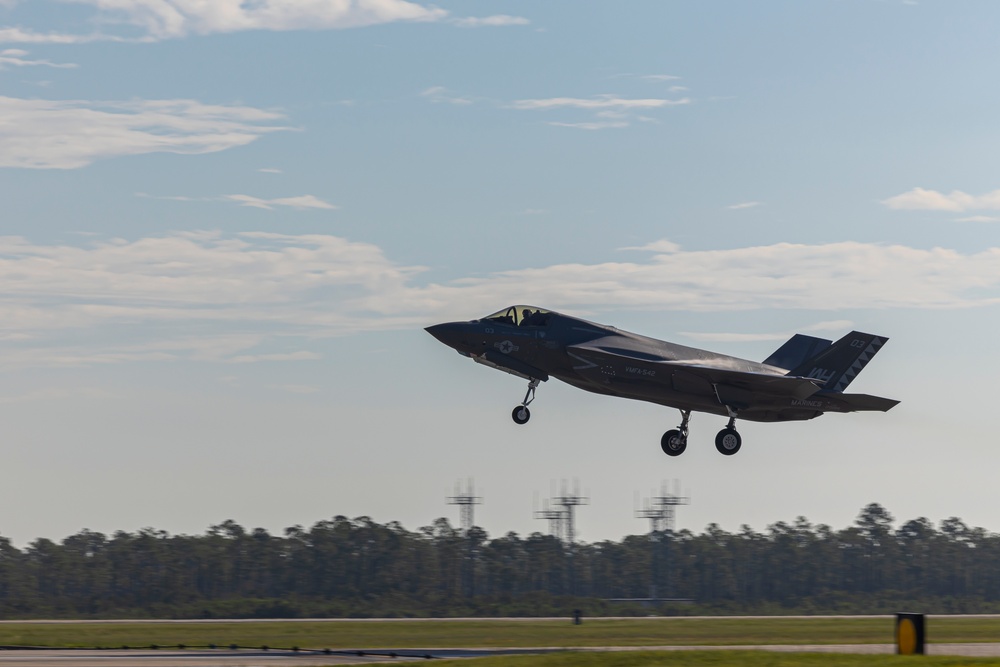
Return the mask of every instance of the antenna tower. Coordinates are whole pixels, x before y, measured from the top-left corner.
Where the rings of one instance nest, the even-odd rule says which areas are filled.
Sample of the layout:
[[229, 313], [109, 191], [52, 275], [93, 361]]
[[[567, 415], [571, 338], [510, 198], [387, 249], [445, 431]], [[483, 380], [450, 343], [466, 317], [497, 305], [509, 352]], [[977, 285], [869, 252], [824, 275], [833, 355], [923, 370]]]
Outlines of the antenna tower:
[[458, 505], [460, 508], [460, 524], [464, 535], [468, 536], [470, 530], [475, 526], [474, 517], [474, 506], [483, 503], [483, 498], [475, 495], [473, 482], [471, 478], [467, 481], [467, 489], [462, 491], [460, 482], [456, 482], [455, 495], [446, 498], [448, 505]]
[[545, 519], [549, 521], [549, 533], [561, 541], [563, 538], [563, 530], [564, 512], [560, 510], [551, 509], [548, 500], [546, 500], [542, 510], [535, 510], [535, 519]]
[[564, 538], [572, 551], [575, 541], [575, 507], [589, 504], [589, 498], [579, 495], [579, 485], [575, 483], [575, 490], [568, 494], [565, 479], [562, 485], [562, 494], [551, 499], [552, 504], [563, 508], [564, 517], [563, 522]]
[[[589, 504], [590, 498], [580, 495], [578, 482], [574, 484], [574, 489], [571, 493], [567, 489], [565, 479], [562, 484], [562, 493], [544, 502], [544, 509], [535, 511], [536, 518], [549, 520], [551, 533], [565, 544], [565, 552], [567, 556], [568, 589], [571, 595], [576, 595], [575, 568], [574, 570], [576, 533], [575, 524], [575, 507]], [[562, 509], [551, 509], [552, 505]]]
[[636, 510], [636, 517], [650, 520], [650, 538], [652, 557], [650, 596], [653, 600], [658, 599], [657, 583], [661, 580], [660, 555], [662, 550], [665, 563], [663, 578], [665, 585], [664, 593], [668, 598], [672, 592], [669, 551], [670, 545], [674, 531], [675, 510], [677, 506], [690, 504], [690, 499], [680, 495], [679, 484], [675, 479], [675, 494], [667, 493], [666, 482], [661, 482], [660, 494], [644, 500], [642, 509]]
[[467, 551], [462, 570], [463, 588], [467, 596], [472, 597], [475, 592], [475, 565], [478, 558], [478, 552], [472, 530], [475, 526], [474, 515], [474, 507], [483, 503], [483, 498], [475, 495], [473, 482], [471, 478], [467, 481], [466, 491], [461, 490], [461, 482], [456, 482], [455, 495], [446, 498], [448, 505], [458, 505], [460, 509], [460, 521], [461, 529], [467, 545]]

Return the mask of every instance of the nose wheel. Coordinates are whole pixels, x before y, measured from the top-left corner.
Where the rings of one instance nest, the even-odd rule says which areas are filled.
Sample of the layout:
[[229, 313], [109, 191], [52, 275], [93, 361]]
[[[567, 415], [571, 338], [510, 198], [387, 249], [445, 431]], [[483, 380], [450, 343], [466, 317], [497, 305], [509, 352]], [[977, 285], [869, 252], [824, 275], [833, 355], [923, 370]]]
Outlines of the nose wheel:
[[678, 456], [686, 450], [688, 434], [688, 423], [690, 416], [690, 410], [685, 411], [681, 410], [682, 421], [678, 428], [667, 431], [661, 438], [661, 448], [666, 455], [670, 456]]
[[539, 384], [539, 380], [535, 379], [531, 379], [528, 386], [526, 394], [522, 403], [514, 408], [511, 414], [513, 420], [516, 424], [521, 425], [526, 424], [530, 418], [530, 412], [527, 406], [535, 399], [535, 391]]

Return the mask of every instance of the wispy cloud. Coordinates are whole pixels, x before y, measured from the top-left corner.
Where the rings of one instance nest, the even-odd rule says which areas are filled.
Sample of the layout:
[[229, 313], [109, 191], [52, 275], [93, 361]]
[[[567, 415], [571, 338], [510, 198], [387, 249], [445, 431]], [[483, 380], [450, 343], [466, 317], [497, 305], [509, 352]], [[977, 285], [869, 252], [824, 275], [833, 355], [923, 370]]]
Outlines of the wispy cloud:
[[339, 208], [315, 196], [309, 195], [270, 199], [266, 199], [240, 194], [225, 195], [226, 200], [238, 202], [242, 205], [252, 207], [270, 210], [276, 207], [288, 207], [296, 209], [322, 209], [331, 210]]
[[[522, 99], [502, 104], [505, 108], [521, 111], [532, 111], [547, 112], [555, 110], [586, 112], [587, 119], [565, 119], [546, 121], [548, 125], [586, 130], [597, 130], [629, 127], [633, 121], [656, 123], [658, 119], [637, 112], [691, 104], [690, 98], [673, 99], [655, 98], [628, 98], [613, 94], [602, 94], [587, 98], [565, 97]], [[471, 105], [476, 101], [472, 98], [458, 95], [443, 86], [433, 86], [420, 91], [421, 96], [433, 102], [460, 105]]]
[[611, 94], [603, 94], [588, 98], [561, 97], [538, 99], [525, 99], [512, 102], [510, 108], [521, 110], [548, 110], [562, 108], [591, 109], [647, 109], [690, 104], [691, 100], [687, 98], [675, 100], [652, 98], [630, 99]]
[[512, 109], [526, 111], [537, 111], [548, 112], [553, 110], [586, 111], [592, 114], [590, 118], [583, 120], [569, 120], [547, 121], [548, 125], [585, 130], [619, 129], [629, 127], [633, 120], [644, 122], [658, 122], [655, 118], [635, 113], [637, 112], [690, 104], [690, 98], [673, 99], [653, 98], [627, 98], [612, 94], [603, 94], [588, 98], [560, 97], [516, 100], [507, 106]]
[[554, 126], [565, 127], [587, 130], [599, 130], [613, 128], [625, 128], [629, 126], [628, 121], [610, 121], [568, 122], [564, 122], [552, 121], [547, 124]]
[[987, 223], [1000, 222], [1000, 217], [981, 215], [976, 215], [960, 218], [956, 218], [955, 221], [960, 222]]
[[739, 210], [753, 208], [762, 205], [762, 203], [758, 201], [748, 201], [727, 206], [726, 208], [732, 210]]
[[82, 167], [100, 159], [157, 152], [191, 154], [210, 153], [248, 144], [264, 134], [289, 128], [272, 124], [284, 117], [280, 113], [242, 106], [206, 105], [193, 100], [84, 101], [57, 101], [0, 97], [0, 167], [72, 169]]
[[681, 246], [666, 239], [662, 239], [640, 246], [631, 246], [619, 248], [619, 250], [642, 251], [655, 253], [659, 255], [675, 253], [681, 251]]
[[452, 23], [460, 27], [472, 28], [479, 27], [500, 27], [529, 25], [531, 22], [527, 18], [509, 15], [493, 15], [491, 16], [477, 18], [473, 17], [452, 19]]
[[462, 28], [516, 26], [530, 24], [527, 18], [508, 15], [452, 18], [447, 10], [407, 0], [314, 0], [308, 1], [286, 0], [215, 0], [208, 2], [201, 0], [32, 0], [38, 4], [48, 4], [55, 13], [61, 3], [90, 6], [89, 23], [102, 26], [103, 32], [48, 32], [20, 26], [0, 27], [0, 43], [77, 44], [101, 41], [136, 42], [153, 42], [190, 36], [258, 30], [277, 31], [347, 29], [402, 22], [416, 23], [447, 22]]
[[0, 27], [0, 43], [35, 44], [59, 44], [63, 45], [82, 44], [97, 42], [138, 42], [153, 41], [151, 37], [139, 38], [128, 38], [112, 35], [97, 33], [80, 34], [49, 32], [40, 32], [19, 27]]
[[881, 201], [881, 203], [892, 209], [905, 210], [930, 210], [960, 212], [974, 210], [1000, 210], [1000, 189], [979, 196], [971, 195], [959, 190], [954, 190], [947, 194], [932, 190], [917, 187], [909, 191]]
[[446, 88], [442, 86], [434, 86], [424, 90], [419, 94], [424, 97], [435, 103], [446, 103], [460, 105], [466, 105], [473, 104], [473, 100], [469, 98], [461, 97], [454, 95]]
[[709, 342], [745, 342], [784, 341], [798, 333], [827, 333], [842, 334], [850, 331], [855, 324], [849, 320], [835, 320], [833, 321], [825, 321], [799, 327], [794, 330], [788, 330], [780, 332], [758, 333], [742, 333], [722, 332], [718, 333], [698, 332], [678, 332], [683, 335], [694, 340]]
[[198, 35], [256, 30], [278, 31], [343, 29], [397, 22], [429, 22], [445, 20], [448, 11], [403, 0], [354, 0], [350, 2], [291, 2], [287, 0], [256, 0], [252, 2], [237, 0], [217, 0], [210, 2], [197, 0], [38, 0], [51, 5], [64, 3], [90, 6], [94, 9], [93, 21], [106, 27], [132, 28], [120, 34], [101, 33], [81, 35], [61, 33], [40, 33], [18, 27], [11, 27], [0, 30], [0, 41], [38, 43], [79, 43], [87, 41], [155, 41]]
[[276, 207], [287, 207], [300, 210], [311, 209], [335, 210], [340, 208], [314, 195], [304, 195], [280, 198], [266, 199], [244, 194], [233, 194], [216, 197], [193, 197], [181, 195], [155, 195], [139, 192], [135, 196], [144, 198], [171, 201], [190, 202], [232, 202], [245, 206], [270, 210]]
[[[221, 201], [223, 198], [215, 197], [193, 197], [181, 195], [152, 195], [142, 192], [135, 192], [136, 197], [159, 200], [188, 202], [203, 201]], [[92, 233], [91, 235], [97, 235]]]
[[655, 82], [667, 82], [679, 80], [683, 77], [670, 74], [649, 74], [627, 73], [612, 74], [610, 78], [625, 78], [636, 79]]
[[11, 67], [40, 66], [53, 68], [68, 69], [76, 68], [79, 66], [74, 63], [57, 63], [47, 60], [35, 60], [27, 58], [30, 52], [19, 49], [5, 49], [0, 52], [0, 69]]

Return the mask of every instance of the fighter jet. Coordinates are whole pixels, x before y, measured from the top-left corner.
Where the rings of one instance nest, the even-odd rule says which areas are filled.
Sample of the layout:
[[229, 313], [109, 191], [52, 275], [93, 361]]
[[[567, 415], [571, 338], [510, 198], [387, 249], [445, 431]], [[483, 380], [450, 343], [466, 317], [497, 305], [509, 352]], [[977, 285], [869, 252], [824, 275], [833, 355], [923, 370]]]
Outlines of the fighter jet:
[[854, 331], [835, 342], [798, 333], [762, 362], [754, 362], [643, 336], [537, 307], [517, 305], [476, 320], [438, 324], [425, 329], [435, 338], [476, 362], [529, 381], [524, 400], [511, 411], [514, 423], [527, 424], [537, 386], [552, 377], [589, 392], [651, 402], [680, 410], [682, 423], [662, 435], [660, 443], [665, 454], [676, 457], [686, 450], [692, 411], [726, 416], [730, 420], [714, 439], [718, 452], [728, 456], [740, 451], [742, 439], [735, 427], [737, 418], [760, 422], [810, 420], [827, 412], [888, 411], [899, 401], [870, 395], [843, 392], [888, 339], [880, 336]]

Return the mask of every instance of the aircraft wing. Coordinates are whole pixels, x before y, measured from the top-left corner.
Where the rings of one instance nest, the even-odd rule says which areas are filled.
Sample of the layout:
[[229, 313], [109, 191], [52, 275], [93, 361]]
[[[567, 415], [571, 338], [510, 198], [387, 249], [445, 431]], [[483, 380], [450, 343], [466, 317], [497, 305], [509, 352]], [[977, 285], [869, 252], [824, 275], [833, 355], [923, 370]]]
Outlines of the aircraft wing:
[[722, 403], [751, 403], [753, 393], [804, 399], [818, 392], [821, 387], [818, 380], [742, 370], [729, 358], [689, 360], [671, 360], [659, 358], [642, 352], [618, 348], [612, 350], [591, 342], [567, 347], [567, 352], [576, 358], [592, 364], [606, 375], [604, 368], [614, 368], [616, 379], [656, 379], [672, 385], [675, 390], [695, 394], [715, 394]]

